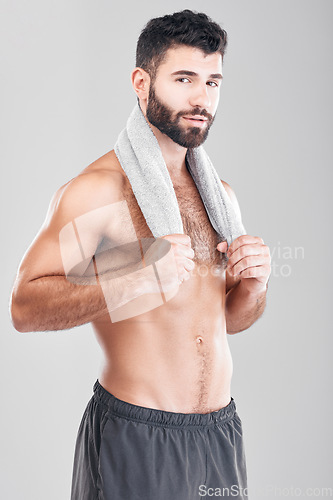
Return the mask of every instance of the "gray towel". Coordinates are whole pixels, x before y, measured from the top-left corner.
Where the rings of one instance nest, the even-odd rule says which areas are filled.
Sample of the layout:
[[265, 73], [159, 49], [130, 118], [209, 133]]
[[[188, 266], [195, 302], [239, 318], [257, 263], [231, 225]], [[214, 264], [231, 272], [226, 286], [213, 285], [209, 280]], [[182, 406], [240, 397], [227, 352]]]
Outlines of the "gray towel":
[[[154, 237], [157, 238], [169, 234], [184, 233], [182, 221], [177, 200], [171, 179], [157, 139], [145, 118], [138, 102], [137, 102], [127, 121], [126, 127], [120, 133], [114, 147], [115, 153], [128, 178], [139, 206]], [[222, 241], [227, 241], [229, 246], [234, 239], [241, 235], [246, 233], [239, 213], [236, 213], [228, 195], [213, 165], [203, 147], [188, 148], [186, 155], [187, 167], [195, 183], [202, 200], [211, 223]]]

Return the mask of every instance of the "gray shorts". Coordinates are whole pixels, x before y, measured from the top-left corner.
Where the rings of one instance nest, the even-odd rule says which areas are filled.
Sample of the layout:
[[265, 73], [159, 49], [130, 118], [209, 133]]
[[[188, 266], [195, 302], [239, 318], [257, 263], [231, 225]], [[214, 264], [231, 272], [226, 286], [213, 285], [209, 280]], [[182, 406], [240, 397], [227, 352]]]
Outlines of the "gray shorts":
[[217, 411], [205, 414], [169, 412], [135, 405], [120, 400], [104, 389], [97, 379], [93, 387], [94, 393], [85, 410], [78, 432], [75, 450], [72, 484], [71, 500], [189, 500], [219, 497], [234, 499], [247, 499], [247, 483], [246, 466], [241, 421], [236, 411], [236, 406], [233, 397], [227, 406]]

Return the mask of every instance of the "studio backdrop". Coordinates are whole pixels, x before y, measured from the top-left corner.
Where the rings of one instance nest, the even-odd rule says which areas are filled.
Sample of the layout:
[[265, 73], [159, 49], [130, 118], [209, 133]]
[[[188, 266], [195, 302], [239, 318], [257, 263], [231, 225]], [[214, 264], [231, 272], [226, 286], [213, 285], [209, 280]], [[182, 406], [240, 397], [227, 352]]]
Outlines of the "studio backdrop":
[[331, 323], [332, 283], [332, 118], [333, 114], [332, 33], [333, 4], [328, 0], [246, 0], [113, 2], [109, 1], [2, 1], [0, 19], [1, 67], [1, 246], [3, 273], [1, 288], [1, 498], [8, 500], [57, 500], [69, 498], [75, 441], [80, 421], [102, 362], [102, 353], [89, 324], [69, 330], [52, 332], [18, 333], [10, 322], [9, 299], [19, 262], [41, 226], [54, 192], [88, 165], [112, 149], [136, 100], [129, 76], [135, 65], [135, 46], [141, 30], [149, 19], [186, 8], [207, 14], [228, 32], [229, 42], [223, 68], [224, 78], [215, 122], [204, 146], [222, 179], [232, 186], [241, 208], [244, 226], [249, 234], [262, 237], [271, 250], [272, 264], [265, 313], [247, 330], [228, 337], [234, 365], [232, 390], [243, 425], [248, 471], [249, 499], [324, 498], [332, 495], [332, 327]]

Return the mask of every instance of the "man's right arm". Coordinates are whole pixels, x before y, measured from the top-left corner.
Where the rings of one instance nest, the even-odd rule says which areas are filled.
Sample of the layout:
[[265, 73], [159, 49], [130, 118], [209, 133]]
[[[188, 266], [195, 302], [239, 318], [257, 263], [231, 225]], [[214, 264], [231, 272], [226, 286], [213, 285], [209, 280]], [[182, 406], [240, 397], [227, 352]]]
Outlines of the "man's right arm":
[[[86, 229], [86, 244], [89, 248], [89, 255], [93, 256], [100, 242], [107, 232], [112, 221], [103, 216], [103, 207], [110, 206], [121, 199], [121, 190], [119, 174], [106, 172], [94, 172], [79, 175], [56, 192], [50, 204], [46, 218], [39, 232], [24, 256], [18, 270], [11, 297], [10, 311], [14, 328], [21, 332], [68, 329], [94, 320], [108, 312], [102, 288], [94, 276], [90, 285], [86, 277], [85, 284], [78, 284], [80, 280], [67, 279], [64, 267], [64, 259], [59, 242], [59, 235], [64, 228], [86, 214], [97, 214]], [[128, 276], [112, 279], [108, 284], [115, 303], [124, 301], [125, 294], [131, 293], [130, 288], [136, 286], [135, 281]], [[73, 254], [76, 249], [67, 249], [67, 255]], [[69, 240], [64, 246], [71, 245]]]
[[[51, 203], [45, 220], [39, 232], [24, 256], [18, 270], [11, 297], [10, 311], [13, 324], [16, 330], [20, 332], [60, 330], [67, 329], [93, 321], [144, 294], [160, 294], [162, 285], [163, 291], [178, 291], [179, 280], [188, 280], [193, 266], [193, 251], [190, 247], [190, 238], [184, 234], [168, 235], [152, 244], [143, 255], [137, 251], [138, 243], [129, 212], [126, 217], [127, 204], [122, 195], [122, 180], [120, 174], [102, 171], [79, 175], [56, 192]], [[127, 235], [127, 240], [133, 243], [133, 249], [125, 250], [112, 244], [123, 234]], [[163, 238], [173, 247], [168, 258], [160, 259]], [[158, 261], [159, 283], [150, 265]]]

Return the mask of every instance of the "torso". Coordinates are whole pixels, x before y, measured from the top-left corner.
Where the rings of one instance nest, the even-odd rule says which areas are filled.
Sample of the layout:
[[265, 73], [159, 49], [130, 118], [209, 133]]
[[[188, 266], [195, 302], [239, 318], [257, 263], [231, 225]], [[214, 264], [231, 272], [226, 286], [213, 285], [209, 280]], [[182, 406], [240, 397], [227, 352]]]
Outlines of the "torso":
[[[211, 224], [192, 178], [189, 174], [180, 180], [172, 179], [181, 214], [185, 234], [189, 234], [195, 255], [195, 266], [190, 279], [181, 285], [175, 297], [151, 311], [117, 322], [112, 322], [108, 314], [93, 322], [93, 328], [104, 353], [105, 361], [99, 380], [102, 386], [119, 399], [141, 406], [182, 413], [208, 413], [227, 405], [230, 401], [230, 386], [232, 374], [232, 361], [227, 339], [225, 315], [225, 262], [216, 248], [218, 236]], [[100, 159], [104, 168], [115, 169], [123, 174], [122, 197], [127, 203], [137, 238], [153, 238], [135, 198], [130, 185], [113, 151]], [[87, 169], [98, 168], [96, 163]]]

